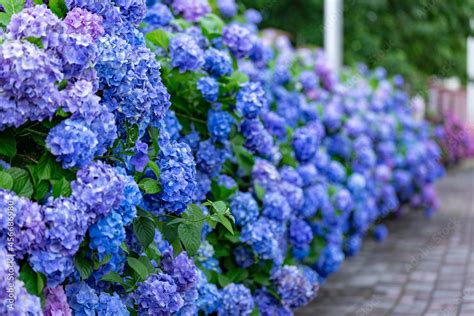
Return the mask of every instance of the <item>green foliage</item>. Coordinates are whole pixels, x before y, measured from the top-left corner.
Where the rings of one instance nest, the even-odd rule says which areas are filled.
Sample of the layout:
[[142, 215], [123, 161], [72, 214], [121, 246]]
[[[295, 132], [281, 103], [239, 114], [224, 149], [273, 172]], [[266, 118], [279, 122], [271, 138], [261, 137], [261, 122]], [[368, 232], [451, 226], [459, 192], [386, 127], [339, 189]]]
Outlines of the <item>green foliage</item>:
[[0, 12], [0, 25], [7, 26], [9, 22], [12, 15], [19, 12], [23, 9], [25, 0], [0, 0], [0, 4], [4, 9], [5, 12]]
[[57, 15], [59, 18], [63, 18], [66, 16], [67, 12], [67, 7], [64, 0], [50, 0], [49, 3], [49, 7], [53, 13]]
[[[353, 0], [344, 2], [344, 63], [352, 66], [362, 61], [371, 68], [379, 66], [385, 67], [390, 74], [403, 74], [411, 87], [412, 93], [423, 93], [429, 76], [435, 75], [441, 77], [458, 76], [466, 80], [466, 39], [470, 31], [469, 19], [474, 17], [474, 0], [454, 0], [450, 1], [418, 0], [410, 1], [388, 0]], [[323, 46], [324, 20], [324, 0], [302, 0], [298, 1], [286, 0], [277, 1], [257, 0], [243, 0], [248, 7], [254, 7], [261, 10], [264, 18], [263, 27], [272, 27], [284, 30], [293, 35], [292, 40], [298, 45], [312, 45]]]

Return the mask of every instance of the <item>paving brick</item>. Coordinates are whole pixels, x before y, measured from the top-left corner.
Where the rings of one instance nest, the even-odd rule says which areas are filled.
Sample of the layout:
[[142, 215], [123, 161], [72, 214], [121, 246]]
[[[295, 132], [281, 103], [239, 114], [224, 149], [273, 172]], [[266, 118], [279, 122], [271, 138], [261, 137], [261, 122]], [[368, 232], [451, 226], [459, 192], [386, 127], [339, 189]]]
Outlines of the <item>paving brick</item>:
[[372, 316], [396, 315], [405, 316], [434, 315], [439, 316], [464, 315], [474, 316], [474, 254], [472, 250], [474, 238], [474, 207], [471, 202], [474, 195], [474, 166], [461, 172], [452, 172], [437, 185], [442, 206], [440, 210], [431, 220], [427, 221], [420, 212], [414, 211], [407, 212], [396, 221], [387, 221], [389, 236], [383, 244], [366, 239], [359, 255], [345, 262], [339, 272], [329, 278], [319, 291], [317, 299], [309, 305], [297, 311], [296, 315], [340, 316], [349, 315]]

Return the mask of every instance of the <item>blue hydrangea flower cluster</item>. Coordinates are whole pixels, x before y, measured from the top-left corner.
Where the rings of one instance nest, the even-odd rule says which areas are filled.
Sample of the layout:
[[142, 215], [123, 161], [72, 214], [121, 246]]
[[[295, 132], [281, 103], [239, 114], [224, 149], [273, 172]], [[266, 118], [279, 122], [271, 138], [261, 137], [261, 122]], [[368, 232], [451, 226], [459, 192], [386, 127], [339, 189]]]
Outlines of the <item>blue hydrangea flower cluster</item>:
[[244, 226], [255, 221], [257, 219], [259, 212], [258, 205], [256, 201], [253, 197], [251, 193], [245, 192], [247, 193], [241, 192], [236, 192], [232, 197], [230, 203], [230, 209], [235, 219], [237, 225]]
[[222, 51], [214, 48], [210, 48], [205, 51], [204, 58], [204, 68], [211, 76], [218, 77], [230, 75], [232, 72], [232, 63], [231, 59], [229, 55], [226, 51]]
[[169, 48], [169, 52], [171, 59], [172, 66], [178, 68], [180, 72], [191, 71], [195, 71], [201, 67], [204, 63], [204, 53], [197, 43], [194, 38], [189, 35], [185, 34], [179, 34], [173, 38], [170, 42]]
[[232, 283], [223, 288], [222, 293], [222, 304], [218, 312], [219, 315], [249, 315], [252, 311], [254, 307], [254, 301], [252, 296], [250, 290], [241, 284], [236, 284]]
[[265, 96], [265, 93], [260, 83], [248, 83], [243, 85], [242, 85], [237, 95], [236, 108], [239, 113], [246, 118], [252, 119], [258, 116], [262, 109], [266, 108], [267, 104], [267, 100]]
[[211, 77], [202, 77], [197, 83], [197, 88], [201, 93], [204, 99], [209, 102], [213, 102], [217, 101], [219, 94], [219, 86], [218, 81]]

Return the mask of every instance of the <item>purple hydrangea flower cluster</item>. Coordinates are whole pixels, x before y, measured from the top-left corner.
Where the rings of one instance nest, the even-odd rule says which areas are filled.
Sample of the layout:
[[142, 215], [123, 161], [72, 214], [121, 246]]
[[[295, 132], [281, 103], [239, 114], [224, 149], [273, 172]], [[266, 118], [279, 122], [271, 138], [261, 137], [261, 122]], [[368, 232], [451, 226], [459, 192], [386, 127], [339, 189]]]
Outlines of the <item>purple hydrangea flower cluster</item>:
[[222, 34], [223, 43], [229, 48], [236, 58], [240, 59], [248, 56], [253, 48], [255, 37], [249, 29], [243, 26], [236, 23], [232, 23], [224, 27]]
[[219, 96], [219, 86], [218, 81], [211, 77], [202, 77], [197, 83], [197, 88], [201, 93], [203, 97], [206, 101], [211, 102], [211, 103], [217, 101], [217, 100]]
[[304, 272], [296, 266], [284, 266], [274, 272], [271, 278], [278, 294], [279, 294], [284, 305], [293, 308], [301, 307], [306, 304], [315, 297], [317, 289], [311, 280], [307, 278]]
[[192, 22], [196, 22], [200, 20], [206, 14], [211, 12], [211, 9], [207, 0], [173, 0], [173, 9], [177, 14], [181, 14], [185, 19]]
[[195, 71], [201, 67], [204, 63], [204, 53], [197, 43], [194, 38], [189, 35], [185, 34], [179, 34], [173, 38], [170, 42], [169, 47], [169, 53], [171, 57], [171, 62], [173, 67], [178, 68], [182, 72], [191, 71]]

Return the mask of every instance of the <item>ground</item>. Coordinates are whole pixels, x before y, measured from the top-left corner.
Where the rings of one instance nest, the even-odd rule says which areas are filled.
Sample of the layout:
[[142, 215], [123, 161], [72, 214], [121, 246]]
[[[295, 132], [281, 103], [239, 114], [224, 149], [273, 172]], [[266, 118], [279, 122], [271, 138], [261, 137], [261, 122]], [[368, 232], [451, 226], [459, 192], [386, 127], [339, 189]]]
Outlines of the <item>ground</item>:
[[297, 311], [296, 316], [353, 315], [369, 316], [394, 315], [400, 316], [431, 315], [449, 316], [453, 315], [474, 316], [474, 222], [474, 165], [472, 161], [448, 172], [438, 184], [441, 206], [438, 212], [428, 221], [421, 212], [410, 211], [395, 221], [388, 221], [389, 235], [384, 243], [377, 243], [367, 238], [361, 251], [356, 257], [346, 260], [340, 270], [332, 276], [322, 285], [317, 298], [309, 305]]

